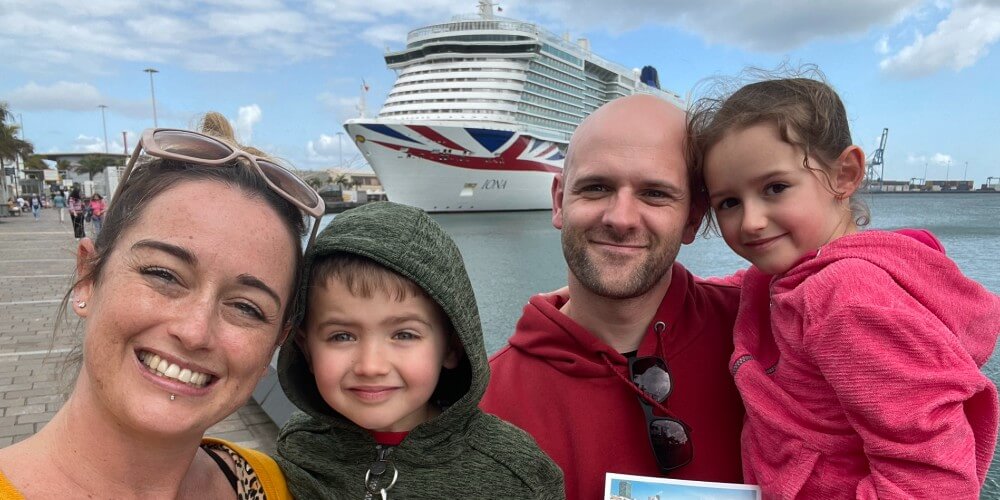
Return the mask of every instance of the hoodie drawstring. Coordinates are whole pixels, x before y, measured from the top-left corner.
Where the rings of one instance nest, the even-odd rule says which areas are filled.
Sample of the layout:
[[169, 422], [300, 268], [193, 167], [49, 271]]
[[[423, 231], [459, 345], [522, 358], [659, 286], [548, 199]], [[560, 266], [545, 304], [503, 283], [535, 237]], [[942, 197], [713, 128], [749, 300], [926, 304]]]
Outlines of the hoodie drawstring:
[[670, 415], [669, 410], [659, 402], [652, 398], [647, 394], [641, 390], [630, 380], [618, 370], [610, 360], [607, 354], [603, 352], [599, 352], [599, 354], [611, 371], [640, 397], [662, 413]]

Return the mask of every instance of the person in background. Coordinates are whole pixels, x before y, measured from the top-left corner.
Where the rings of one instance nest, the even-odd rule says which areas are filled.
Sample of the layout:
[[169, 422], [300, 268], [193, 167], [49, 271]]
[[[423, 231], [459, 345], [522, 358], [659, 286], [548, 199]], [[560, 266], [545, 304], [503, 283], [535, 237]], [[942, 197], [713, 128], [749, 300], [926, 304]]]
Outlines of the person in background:
[[53, 201], [53, 206], [58, 210], [60, 223], [64, 223], [66, 210], [66, 199], [62, 191], [58, 191], [54, 194]]
[[[208, 113], [201, 128], [205, 133], [150, 129], [145, 131], [105, 216], [103, 229], [95, 240], [83, 238], [78, 246], [76, 281], [62, 303], [84, 321], [79, 371], [67, 402], [37, 434], [0, 450], [0, 498], [15, 500], [61, 498], [290, 499], [282, 474], [271, 457], [220, 439], [203, 438], [205, 431], [246, 403], [290, 327], [297, 300], [297, 274], [302, 257], [303, 213], [313, 217], [316, 228], [324, 206], [316, 192], [257, 150], [236, 145], [231, 125], [221, 114]], [[247, 244], [247, 231], [252, 230], [253, 244]]]
[[638, 95], [612, 100], [585, 119], [573, 135], [563, 171], [553, 181], [553, 226], [561, 230], [563, 251], [569, 268], [568, 295], [552, 294], [531, 297], [508, 344], [491, 358], [492, 377], [482, 408], [528, 431], [564, 471], [568, 499], [602, 499], [607, 472], [721, 482], [742, 482], [739, 441], [744, 411], [728, 367], [739, 289], [731, 285], [702, 282], [674, 261], [681, 245], [693, 242], [706, 206], [693, 202], [684, 147], [686, 115], [674, 105], [652, 96]]
[[1000, 329], [1000, 298], [964, 275], [932, 234], [924, 230], [858, 231], [868, 218], [867, 209], [852, 200], [866, 173], [865, 154], [852, 141], [845, 105], [817, 71], [809, 77], [769, 78], [746, 85], [729, 95], [709, 95], [696, 102], [689, 121], [696, 180], [703, 174], [706, 188], [695, 193], [712, 207], [711, 217], [732, 250], [753, 264], [744, 275], [730, 366], [748, 412], [742, 435], [744, 478], [760, 487], [765, 498], [978, 498], [995, 450], [998, 422], [997, 386], [980, 370], [994, 349]]
[[100, 233], [102, 225], [102, 217], [106, 206], [102, 196], [96, 192], [90, 200], [91, 220], [93, 226], [95, 237]]
[[78, 240], [85, 237], [84, 216], [84, 212], [85, 208], [84, 203], [80, 196], [79, 188], [73, 188], [70, 193], [69, 197], [67, 201], [67, 205], [74, 233], [74, 237]]
[[30, 203], [31, 210], [35, 221], [38, 221], [39, 219], [41, 207], [41, 203], [37, 195], [32, 195]]
[[561, 472], [526, 433], [477, 408], [490, 374], [474, 293], [457, 246], [436, 222], [420, 209], [381, 201], [341, 213], [322, 232], [306, 257], [304, 290], [308, 290], [307, 308], [301, 330], [281, 348], [278, 368], [280, 383], [291, 401], [306, 413], [295, 414], [280, 432], [277, 458], [297, 498], [413, 499], [452, 498], [554, 499], [564, 497]]

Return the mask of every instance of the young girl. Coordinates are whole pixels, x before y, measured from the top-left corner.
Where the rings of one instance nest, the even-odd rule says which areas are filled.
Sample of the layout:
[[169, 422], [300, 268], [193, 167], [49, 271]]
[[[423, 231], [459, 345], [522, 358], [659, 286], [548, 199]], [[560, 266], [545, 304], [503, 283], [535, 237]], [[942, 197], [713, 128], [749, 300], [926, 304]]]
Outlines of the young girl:
[[852, 141], [843, 104], [830, 86], [812, 79], [790, 78], [753, 83], [724, 98], [704, 98], [695, 105], [689, 122], [695, 179], [703, 175], [705, 199], [728, 246], [754, 265], [743, 275], [740, 311], [735, 326], [731, 369], [748, 411], [741, 439], [745, 480], [760, 485], [766, 498], [978, 498], [996, 443], [998, 420], [997, 387], [979, 371], [993, 351], [1000, 325], [1000, 298], [964, 276], [929, 231], [857, 231], [867, 220], [866, 208], [851, 201], [865, 174], [865, 155]]

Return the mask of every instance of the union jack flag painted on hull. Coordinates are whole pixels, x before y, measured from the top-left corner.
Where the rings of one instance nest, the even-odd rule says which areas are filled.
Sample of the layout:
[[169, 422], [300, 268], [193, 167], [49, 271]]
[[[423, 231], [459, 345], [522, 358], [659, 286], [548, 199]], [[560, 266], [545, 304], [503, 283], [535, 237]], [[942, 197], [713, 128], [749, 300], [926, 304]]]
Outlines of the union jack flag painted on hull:
[[[512, 131], [448, 126], [438, 128], [426, 125], [359, 124], [380, 137], [366, 137], [365, 141], [415, 157], [443, 165], [474, 170], [532, 171], [561, 173], [564, 156], [557, 143], [520, 134]], [[445, 136], [439, 129], [449, 129], [451, 137]]]

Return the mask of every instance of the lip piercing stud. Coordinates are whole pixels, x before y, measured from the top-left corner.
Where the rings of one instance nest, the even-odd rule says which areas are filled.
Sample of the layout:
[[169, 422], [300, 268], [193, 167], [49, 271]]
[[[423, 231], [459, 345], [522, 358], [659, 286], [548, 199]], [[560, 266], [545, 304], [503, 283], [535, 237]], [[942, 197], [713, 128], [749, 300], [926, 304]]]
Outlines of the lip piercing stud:
[[170, 400], [173, 401], [176, 399], [176, 395], [174, 394], [170, 394]]

